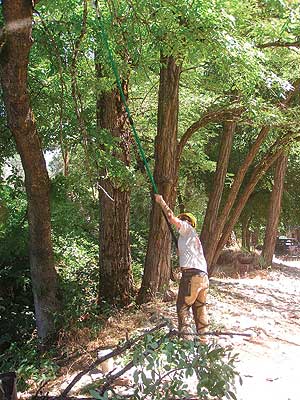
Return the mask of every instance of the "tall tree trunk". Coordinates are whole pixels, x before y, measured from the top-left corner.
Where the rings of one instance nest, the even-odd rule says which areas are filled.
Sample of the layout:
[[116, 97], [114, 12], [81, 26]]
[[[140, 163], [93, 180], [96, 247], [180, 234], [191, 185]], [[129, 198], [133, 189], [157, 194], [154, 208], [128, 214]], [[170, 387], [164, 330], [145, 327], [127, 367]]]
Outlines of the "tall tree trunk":
[[286, 154], [282, 154], [277, 160], [274, 175], [274, 183], [271, 195], [269, 211], [268, 219], [262, 252], [262, 255], [266, 264], [271, 266], [273, 257], [276, 242], [277, 230], [279, 221], [281, 206], [282, 197], [284, 185], [284, 180], [287, 167], [288, 157]]
[[[178, 160], [177, 145], [178, 121], [179, 99], [179, 84], [181, 68], [171, 56], [167, 57], [161, 56], [161, 62], [160, 79], [158, 103], [158, 122], [157, 135], [155, 141], [155, 159], [154, 178], [158, 188], [159, 193], [162, 194], [168, 205], [173, 209], [175, 202], [178, 177]], [[171, 236], [159, 205], [153, 202], [150, 217], [150, 230], [143, 278], [141, 287], [138, 298], [138, 302], [142, 303], [150, 300], [159, 292], [161, 293], [168, 289], [171, 270], [171, 262], [170, 258], [171, 244]]]
[[1, 81], [9, 128], [15, 138], [17, 149], [20, 154], [25, 174], [25, 181], [28, 204], [28, 213], [30, 240], [30, 256], [31, 274], [35, 308], [35, 312], [38, 335], [45, 343], [55, 331], [54, 322], [54, 314], [58, 310], [57, 287], [57, 275], [55, 270], [51, 237], [51, 226], [49, 196], [49, 180], [46, 165], [37, 131], [33, 113], [31, 107], [27, 87], [27, 73], [30, 49], [32, 44], [31, 32], [32, 28], [32, 2], [23, 0], [10, 1], [6, 0], [3, 4], [3, 14], [5, 22], [5, 44], [2, 49], [0, 67]]
[[[130, 197], [129, 182], [125, 185], [105, 177], [105, 171], [102, 171], [102, 176], [98, 178], [100, 187], [99, 194], [100, 220], [99, 235], [99, 303], [103, 300], [109, 302], [109, 304], [125, 305], [130, 302], [133, 289], [133, 283], [131, 273], [131, 260], [129, 230], [130, 204]], [[119, 94], [117, 89], [110, 92], [99, 94], [97, 101], [97, 125], [99, 129], [103, 128], [108, 130], [114, 138], [118, 138], [120, 140], [116, 147], [113, 155], [126, 166], [130, 166], [130, 154], [129, 150], [130, 136], [130, 130], [127, 120], [127, 115]], [[101, 76], [101, 69], [99, 65], [96, 68], [98, 76]], [[123, 85], [125, 95], [127, 95], [127, 88], [125, 82]]]
[[204, 250], [205, 255], [208, 248], [208, 244], [216, 228], [219, 209], [220, 204], [223, 192], [226, 175], [228, 168], [229, 159], [232, 147], [232, 142], [237, 123], [236, 121], [226, 121], [223, 125], [223, 131], [220, 143], [220, 147], [217, 165], [213, 181], [214, 182], [212, 191], [210, 195], [203, 224], [201, 235], [201, 240]]

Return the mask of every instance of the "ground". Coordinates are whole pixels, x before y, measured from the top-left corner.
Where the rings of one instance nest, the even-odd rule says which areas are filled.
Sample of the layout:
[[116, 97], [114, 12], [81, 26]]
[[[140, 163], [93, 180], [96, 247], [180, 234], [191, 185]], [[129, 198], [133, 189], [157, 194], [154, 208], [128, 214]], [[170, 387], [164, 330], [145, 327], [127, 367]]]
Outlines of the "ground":
[[[243, 386], [237, 385], [237, 400], [300, 400], [299, 365], [300, 356], [300, 262], [286, 262], [281, 265], [279, 260], [275, 260], [271, 269], [258, 269], [245, 272], [240, 276], [236, 270], [230, 271], [221, 269], [215, 277], [211, 279], [208, 310], [211, 322], [211, 330], [220, 329], [224, 332], [241, 333], [249, 336], [227, 335], [213, 337], [222, 345], [229, 346], [239, 355], [239, 362], [237, 366], [243, 381]], [[114, 347], [119, 339], [131, 335], [133, 331], [155, 326], [162, 317], [167, 318], [176, 324], [175, 298], [165, 302], [157, 302], [145, 305], [137, 309], [129, 309], [121, 312], [108, 320], [97, 340], [88, 344], [84, 342], [84, 330], [79, 338], [74, 338], [74, 349], [82, 339], [81, 348], [85, 350], [79, 352], [81, 357], [72, 357], [62, 366], [60, 379], [44, 388], [50, 394], [57, 395], [86, 365], [90, 365], [95, 356], [95, 349], [109, 346]]]
[[279, 259], [272, 269], [252, 272], [249, 276], [241, 279], [228, 278], [212, 280], [211, 285], [211, 291], [216, 293], [211, 299], [210, 312], [215, 320], [223, 324], [226, 329], [238, 332], [247, 332], [251, 334], [251, 338], [233, 337], [229, 339], [232, 346], [239, 354], [240, 361], [238, 367], [243, 380], [243, 385], [238, 387], [238, 400], [252, 400], [256, 399], [273, 400], [300, 400], [299, 370], [300, 350], [300, 268], [300, 262], [287, 262], [286, 265], [279, 264]]

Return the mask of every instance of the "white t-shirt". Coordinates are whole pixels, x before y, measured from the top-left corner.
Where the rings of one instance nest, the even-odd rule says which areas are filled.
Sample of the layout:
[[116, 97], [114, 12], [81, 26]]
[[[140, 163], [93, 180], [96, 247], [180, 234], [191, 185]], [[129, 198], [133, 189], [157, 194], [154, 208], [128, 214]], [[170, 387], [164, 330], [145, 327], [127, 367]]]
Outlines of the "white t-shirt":
[[193, 268], [198, 269], [204, 272], [207, 272], [207, 264], [204, 255], [202, 246], [199, 238], [196, 231], [188, 222], [184, 221], [180, 221], [181, 225], [179, 229], [178, 249], [179, 253], [179, 263], [181, 268]]

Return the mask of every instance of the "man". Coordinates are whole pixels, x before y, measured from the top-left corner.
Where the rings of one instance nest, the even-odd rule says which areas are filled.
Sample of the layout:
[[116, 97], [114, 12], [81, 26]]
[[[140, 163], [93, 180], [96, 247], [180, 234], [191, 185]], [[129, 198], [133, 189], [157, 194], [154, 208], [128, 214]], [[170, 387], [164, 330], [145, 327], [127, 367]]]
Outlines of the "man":
[[190, 330], [189, 319], [190, 307], [192, 310], [197, 332], [201, 341], [206, 342], [206, 336], [202, 334], [207, 333], [208, 319], [206, 307], [206, 300], [209, 284], [207, 272], [207, 265], [200, 240], [195, 229], [196, 227], [196, 219], [191, 213], [182, 213], [176, 218], [172, 211], [167, 205], [161, 195], [156, 194], [155, 199], [165, 213], [170, 223], [174, 225], [179, 233], [178, 246], [179, 260], [182, 276], [180, 281], [177, 300], [178, 328], [180, 333], [184, 336], [188, 338], [188, 334]]

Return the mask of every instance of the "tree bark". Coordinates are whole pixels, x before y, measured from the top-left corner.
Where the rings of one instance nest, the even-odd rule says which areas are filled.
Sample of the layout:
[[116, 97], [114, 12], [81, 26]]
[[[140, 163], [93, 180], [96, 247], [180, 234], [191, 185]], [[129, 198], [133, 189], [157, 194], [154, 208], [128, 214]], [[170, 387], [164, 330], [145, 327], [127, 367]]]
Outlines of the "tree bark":
[[[161, 65], [158, 104], [158, 122], [157, 135], [155, 141], [155, 156], [154, 179], [157, 185], [158, 191], [162, 195], [169, 206], [173, 209], [175, 203], [178, 177], [178, 144], [177, 140], [178, 128], [179, 92], [179, 84], [181, 68], [172, 56], [167, 57], [161, 56]], [[159, 205], [152, 203], [150, 219], [150, 230], [143, 277], [142, 283], [138, 297], [138, 302], [141, 303], [149, 301], [155, 297], [157, 293], [162, 293], [168, 289], [171, 270], [171, 238], [169, 230]]]
[[[99, 305], [102, 300], [106, 301], [110, 304], [125, 305], [130, 302], [133, 289], [133, 284], [131, 272], [131, 260], [129, 230], [130, 210], [130, 196], [129, 183], [125, 184], [105, 177], [105, 171], [102, 171], [99, 181], [100, 188], [99, 193], [100, 220], [99, 233]], [[119, 94], [117, 89], [110, 92], [100, 94], [97, 99], [97, 125], [99, 129], [105, 129], [109, 131], [113, 137], [120, 140], [112, 155], [119, 160], [126, 166], [130, 166], [130, 154], [129, 150], [130, 136], [130, 130], [127, 120], [127, 115]], [[98, 77], [101, 76], [101, 69], [98, 64], [96, 67]], [[126, 83], [123, 82], [124, 92], [127, 97], [127, 90]]]
[[24, 171], [28, 205], [28, 213], [30, 240], [30, 256], [31, 274], [35, 308], [35, 313], [38, 336], [45, 342], [51, 337], [55, 330], [54, 323], [54, 313], [58, 310], [57, 283], [57, 275], [55, 270], [51, 237], [51, 227], [49, 193], [49, 180], [46, 165], [37, 131], [34, 117], [31, 107], [27, 87], [27, 73], [30, 49], [32, 44], [31, 32], [32, 28], [32, 1], [17, 0], [13, 1], [3, 1], [3, 14], [5, 22], [5, 43], [2, 49], [0, 66], [1, 82], [7, 115], [8, 125], [15, 139], [17, 148], [21, 158]]
[[284, 185], [284, 180], [287, 167], [288, 157], [286, 154], [282, 154], [277, 160], [274, 175], [274, 183], [271, 195], [268, 219], [265, 234], [264, 242], [262, 251], [262, 255], [267, 266], [272, 264], [272, 261], [275, 248], [277, 234], [277, 230], [279, 221], [281, 206], [282, 197]]
[[236, 128], [237, 122], [235, 121], [226, 121], [223, 125], [223, 133], [220, 142], [220, 148], [217, 165], [213, 181], [213, 188], [211, 194], [210, 194], [202, 229], [201, 236], [201, 240], [205, 254], [211, 237], [212, 237], [216, 227], [219, 209], [220, 204], [224, 187], [224, 184], [228, 167], [229, 159], [232, 147], [233, 136]]

